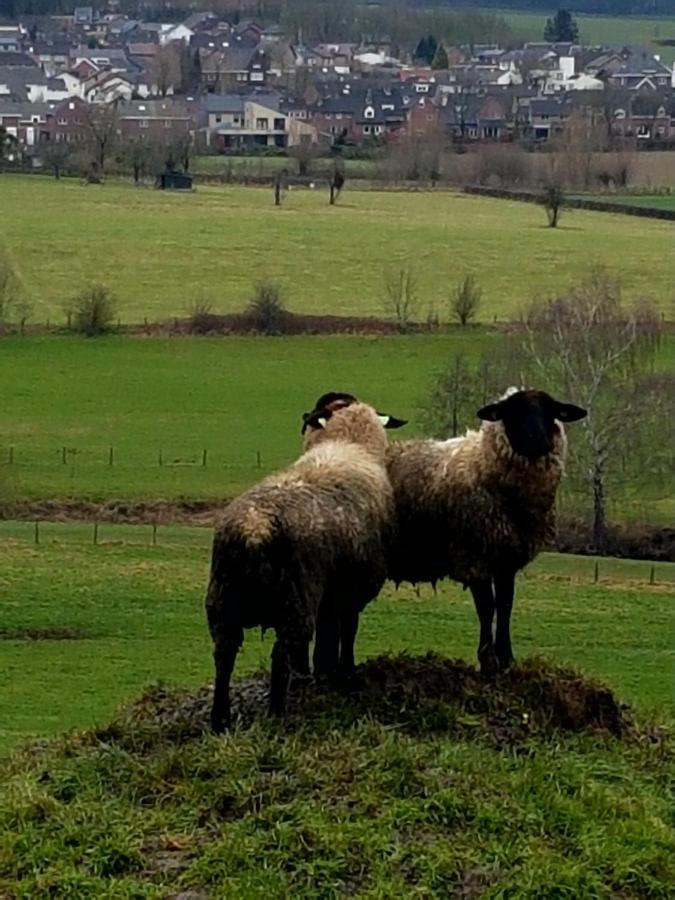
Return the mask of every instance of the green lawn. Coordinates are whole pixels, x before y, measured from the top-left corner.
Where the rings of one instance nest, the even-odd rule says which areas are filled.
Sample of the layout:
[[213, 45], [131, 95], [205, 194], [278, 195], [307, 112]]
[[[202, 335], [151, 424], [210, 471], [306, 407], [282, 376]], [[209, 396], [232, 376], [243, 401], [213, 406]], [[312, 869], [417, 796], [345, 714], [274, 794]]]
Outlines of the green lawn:
[[103, 281], [119, 296], [121, 321], [131, 323], [184, 315], [195, 299], [207, 299], [216, 311], [242, 310], [255, 280], [271, 277], [284, 285], [290, 310], [382, 316], [383, 270], [413, 264], [417, 274], [420, 318], [424, 320], [431, 309], [445, 319], [449, 291], [467, 271], [475, 273], [483, 290], [482, 319], [510, 320], [530, 297], [562, 290], [592, 265], [604, 263], [624, 282], [627, 295], [650, 296], [669, 314], [668, 294], [675, 274], [671, 223], [651, 221], [637, 223], [625, 217], [584, 211], [569, 212], [559, 229], [546, 228], [544, 212], [535, 205], [439, 192], [361, 192], [348, 189], [337, 207], [329, 208], [326, 191], [291, 191], [280, 209], [274, 209], [271, 190], [240, 187], [201, 187], [192, 194], [166, 193], [117, 182], [91, 187], [68, 178], [58, 182], [46, 177], [1, 176], [0, 196], [3, 212], [0, 236], [34, 306], [33, 321], [64, 322], [63, 303], [90, 282]]
[[[210, 549], [210, 530], [167, 526], [159, 530], [157, 546], [151, 547], [151, 529], [140, 526], [101, 526], [98, 545], [93, 547], [91, 526], [42, 523], [40, 545], [35, 547], [30, 524], [0, 523], [2, 562], [0, 605], [0, 639], [5, 687], [0, 698], [0, 745], [6, 749], [21, 738], [92, 725], [108, 717], [118, 703], [136, 694], [146, 682], [159, 679], [197, 686], [211, 676], [210, 646], [202, 609]], [[514, 635], [519, 656], [542, 654], [609, 680], [621, 696], [646, 708], [672, 707], [673, 611], [674, 564], [656, 565], [654, 587], [647, 586], [652, 564], [617, 560], [600, 560], [600, 584], [593, 584], [593, 562], [586, 558], [546, 556], [534, 564], [522, 582], [515, 618]], [[361, 658], [389, 650], [419, 652], [431, 649], [473, 660], [478, 632], [470, 596], [451, 583], [437, 593], [423, 587], [419, 598], [411, 587], [385, 591], [383, 598], [366, 610], [359, 639]], [[249, 632], [238, 666], [239, 674], [268, 665], [272, 637]], [[82, 640], [12, 640], [18, 629], [57, 629], [81, 631]]]
[[[675, 58], [675, 47], [658, 44], [659, 39], [675, 38], [675, 17], [640, 17], [616, 16], [574, 15], [579, 26], [580, 42], [587, 44], [608, 44], [612, 45], [633, 44], [642, 44], [655, 53], [659, 54], [664, 62], [671, 63]], [[496, 10], [512, 27], [518, 36], [528, 40], [542, 40], [545, 24], [549, 14], [526, 11], [510, 11]], [[552, 4], [552, 15], [555, 4]]]
[[[0, 416], [0, 476], [4, 493], [14, 499], [159, 499], [228, 497], [296, 457], [300, 449], [299, 416], [327, 389], [347, 389], [410, 421], [400, 437], [421, 434], [421, 408], [437, 375], [456, 352], [472, 360], [498, 340], [500, 334], [479, 328], [446, 334], [378, 337], [347, 336], [275, 338], [260, 337], [145, 339], [114, 337], [94, 340], [74, 337], [10, 338], [0, 339], [0, 381], [6, 388]], [[629, 504], [623, 500], [610, 507], [612, 518], [671, 522], [673, 510], [672, 486], [646, 479]], [[675, 341], [667, 337], [661, 348], [661, 365], [672, 370], [675, 365]], [[569, 429], [573, 453], [575, 433]], [[11, 446], [14, 464], [8, 464]]]

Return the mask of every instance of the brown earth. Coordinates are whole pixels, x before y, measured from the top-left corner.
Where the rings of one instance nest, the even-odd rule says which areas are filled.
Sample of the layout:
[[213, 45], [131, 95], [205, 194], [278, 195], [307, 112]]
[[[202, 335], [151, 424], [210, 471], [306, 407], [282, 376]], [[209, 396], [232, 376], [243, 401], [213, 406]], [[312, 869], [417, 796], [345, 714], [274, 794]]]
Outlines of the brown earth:
[[[542, 660], [528, 660], [488, 684], [473, 666], [432, 653], [421, 656], [378, 656], [359, 665], [349, 686], [339, 690], [304, 678], [292, 683], [284, 727], [334, 728], [336, 717], [345, 728], [363, 716], [413, 732], [451, 733], [456, 739], [485, 738], [497, 749], [509, 749], [525, 744], [530, 736], [554, 736], [562, 732], [591, 732], [627, 739], [634, 730], [630, 709], [618, 701], [609, 688], [572, 670], [559, 667]], [[207, 730], [213, 689], [209, 686], [193, 690], [156, 686], [147, 690], [140, 698], [121, 711], [115, 722], [96, 733], [97, 739], [120, 744], [130, 750], [195, 737]], [[232, 684], [232, 707], [237, 727], [245, 727], [266, 716], [268, 697], [268, 676], [261, 673]]]

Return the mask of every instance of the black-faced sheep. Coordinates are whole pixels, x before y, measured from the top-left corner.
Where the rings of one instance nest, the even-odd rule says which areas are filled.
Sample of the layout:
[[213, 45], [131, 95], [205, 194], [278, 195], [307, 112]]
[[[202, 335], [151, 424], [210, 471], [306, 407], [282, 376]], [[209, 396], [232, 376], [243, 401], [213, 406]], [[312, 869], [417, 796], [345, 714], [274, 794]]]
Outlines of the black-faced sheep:
[[[379, 592], [386, 576], [386, 542], [392, 518], [393, 500], [385, 466], [386, 427], [399, 427], [404, 422], [379, 414], [366, 404], [347, 399], [350, 395], [328, 394], [304, 420], [304, 454], [290, 467], [269, 477], [228, 504], [215, 531], [210, 580], [206, 598], [208, 624], [214, 644], [215, 682], [211, 727], [218, 733], [230, 723], [229, 683], [245, 627], [273, 628], [277, 637], [272, 652], [270, 712], [282, 714], [291, 671], [308, 674], [308, 650], [320, 610], [330, 656], [324, 668], [333, 665], [333, 648], [338, 647], [344, 633], [344, 664], [349, 666], [359, 611]], [[314, 656], [322, 669], [321, 652]]]
[[[553, 542], [555, 535], [555, 498], [564, 468], [567, 443], [562, 423], [577, 421], [587, 414], [582, 408], [559, 402], [543, 391], [509, 391], [502, 400], [479, 409], [482, 428], [448, 440], [416, 440], [391, 443], [387, 450], [387, 468], [394, 495], [396, 514], [387, 575], [396, 582], [434, 583], [448, 576], [471, 588], [480, 622], [479, 661], [483, 672], [490, 675], [511, 665], [513, 658], [510, 635], [510, 623], [516, 573]], [[331, 634], [319, 629], [316, 653], [330, 652]], [[492, 634], [496, 613], [496, 635]]]
[[[489, 676], [513, 663], [510, 624], [516, 574], [543, 549], [551, 546], [555, 536], [555, 498], [564, 469], [567, 444], [563, 424], [584, 418], [586, 411], [574, 405], [560, 402], [541, 390], [512, 390], [499, 401], [481, 408], [476, 415], [484, 421], [480, 429], [450, 440], [416, 440], [391, 443], [387, 453], [387, 467], [395, 498], [396, 528], [387, 574], [396, 582], [432, 582], [449, 577], [470, 587], [480, 622], [478, 657], [483, 672]], [[496, 613], [496, 632], [492, 633]]]

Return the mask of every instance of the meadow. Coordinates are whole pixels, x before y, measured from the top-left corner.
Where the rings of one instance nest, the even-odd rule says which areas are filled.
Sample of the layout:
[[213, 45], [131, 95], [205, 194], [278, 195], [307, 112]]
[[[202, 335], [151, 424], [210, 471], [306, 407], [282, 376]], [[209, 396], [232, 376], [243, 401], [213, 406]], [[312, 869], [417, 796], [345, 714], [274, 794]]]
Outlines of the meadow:
[[[654, 53], [659, 54], [664, 62], [671, 63], [675, 60], [675, 47], [659, 45], [658, 40], [675, 38], [675, 17], [609, 16], [574, 14], [579, 27], [580, 41], [585, 44], [609, 45], [637, 44], [644, 45]], [[498, 10], [499, 14], [505, 18], [518, 36], [531, 41], [542, 41], [545, 24], [549, 15], [528, 11], [514, 10], [510, 11]]]
[[[102, 525], [97, 547], [91, 542], [91, 525], [42, 523], [40, 546], [34, 546], [30, 523], [0, 523], [2, 586], [0, 644], [6, 688], [0, 698], [0, 749], [5, 750], [25, 739], [93, 725], [108, 718], [118, 704], [135, 696], [147, 683], [159, 680], [191, 687], [211, 678], [210, 644], [203, 613], [203, 598], [208, 574], [211, 530], [168, 525], [160, 529], [156, 546], [152, 546], [149, 527]], [[675, 563], [654, 566], [654, 586], [649, 585], [651, 563], [600, 559], [598, 584], [594, 584], [594, 561], [587, 558], [546, 554], [527, 571], [517, 603], [513, 633], [518, 656], [543, 655], [607, 680], [621, 697], [646, 709], [672, 710], [675, 699], [668, 673], [673, 665], [672, 594], [675, 584]], [[477, 627], [471, 597], [457, 585], [447, 583], [435, 593], [427, 586], [417, 592], [409, 585], [388, 589], [364, 614], [358, 645], [360, 659], [389, 651], [419, 653], [434, 650], [474, 662]], [[238, 662], [237, 675], [268, 667], [273, 635], [250, 631]]]
[[[620, 700], [631, 702], [629, 733], [542, 725], [543, 705], [536, 692], [557, 680], [614, 704], [591, 683], [541, 662], [526, 662], [513, 679], [534, 677], [530, 694], [513, 692], [509, 675], [492, 686], [473, 681], [465, 698], [416, 700], [409, 680], [396, 688], [407, 700], [373, 699], [370, 714], [341, 696], [305, 700], [309, 716], [290, 719], [284, 727], [260, 719], [219, 740], [202, 732], [212, 665], [201, 603], [208, 570], [208, 530], [166, 528], [156, 548], [141, 542], [148, 535], [111, 526], [95, 548], [79, 526], [50, 524], [43, 545], [34, 547], [27, 526], [1, 525], [2, 581], [0, 639], [5, 689], [0, 696], [0, 749], [16, 751], [0, 765], [0, 895], [10, 897], [147, 898], [235, 896], [371, 897], [452, 895], [493, 897], [608, 896], [666, 898], [672, 886], [675, 843], [668, 789], [674, 750], [663, 724], [653, 725], [648, 710], [657, 710], [661, 723], [673, 720], [671, 604], [675, 565], [658, 565], [655, 585], [647, 584], [648, 565], [601, 559], [602, 579], [594, 585], [588, 560], [545, 556], [522, 578], [514, 618], [515, 647], [520, 659], [539, 653], [607, 681]], [[358, 642], [359, 659], [381, 653], [425, 654], [430, 650], [474, 660], [476, 623], [470, 599], [457, 585], [442, 585], [440, 592], [387, 589], [364, 613]], [[271, 638], [250, 632], [238, 659], [237, 676], [267, 667]], [[370, 665], [411, 667], [420, 674], [444, 662], [412, 655]], [[126, 714], [112, 710], [158, 680]]]
[[291, 311], [383, 316], [383, 272], [410, 264], [415, 268], [421, 320], [431, 311], [445, 319], [448, 294], [466, 272], [475, 273], [483, 290], [482, 321], [511, 320], [530, 297], [555, 294], [593, 265], [606, 264], [625, 285], [626, 295], [651, 297], [664, 312], [669, 312], [675, 263], [672, 251], [672, 223], [648, 220], [637, 223], [624, 216], [584, 211], [567, 212], [558, 230], [546, 227], [544, 212], [538, 206], [443, 192], [376, 192], [347, 190], [336, 207], [329, 207], [326, 190], [291, 190], [280, 209], [274, 208], [271, 190], [228, 186], [202, 186], [193, 194], [166, 193], [117, 181], [89, 187], [69, 178], [57, 181], [44, 177], [1, 176], [0, 195], [4, 214], [0, 228], [0, 242], [23, 284], [37, 322], [65, 323], [64, 304], [91, 282], [104, 282], [119, 297], [121, 322], [134, 324], [185, 315], [196, 300], [208, 301], [216, 312], [240, 311], [250, 298], [254, 281], [272, 278], [283, 285]]
[[[114, 337], [91, 339], [63, 336], [3, 338], [0, 342], [0, 382], [7, 387], [1, 415], [0, 474], [4, 496], [13, 501], [54, 499], [119, 500], [198, 498], [217, 500], [227, 498], [295, 457], [300, 445], [300, 417], [322, 391], [332, 388], [347, 389], [376, 403], [381, 409], [409, 420], [400, 437], [422, 434], [422, 409], [436, 377], [456, 352], [472, 361], [500, 339], [497, 331], [470, 327], [444, 334], [397, 336], [341, 336], [190, 338], [142, 338]], [[639, 489], [609, 506], [612, 518], [669, 522], [673, 512], [672, 484], [647, 477]], [[662, 344], [659, 363], [668, 370], [675, 368], [675, 342], [669, 335]]]

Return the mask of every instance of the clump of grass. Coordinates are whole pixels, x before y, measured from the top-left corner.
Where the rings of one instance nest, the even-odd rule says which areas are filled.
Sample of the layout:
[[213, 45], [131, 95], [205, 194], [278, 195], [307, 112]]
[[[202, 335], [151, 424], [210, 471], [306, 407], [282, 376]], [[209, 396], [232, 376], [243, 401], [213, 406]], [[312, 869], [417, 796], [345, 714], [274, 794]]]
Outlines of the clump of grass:
[[[415, 892], [432, 896], [514, 895], [553, 896], [563, 889], [568, 896], [668, 896], [675, 874], [675, 838], [667, 791], [673, 748], [668, 735], [638, 728], [620, 740], [601, 728], [594, 709], [581, 731], [547, 720], [550, 686], [561, 683], [560, 696], [597, 700], [605, 689], [568, 672], [535, 661], [490, 688], [469, 667], [440, 657], [376, 658], [362, 667], [352, 697], [313, 692], [296, 699], [298, 713], [282, 724], [258, 717], [221, 739], [203, 732], [210, 693], [155, 687], [103, 729], [70, 736], [15, 755], [0, 772], [7, 787], [0, 803], [0, 892], [30, 896], [160, 896], [181, 890], [242, 896], [405, 896]], [[239, 701], [260, 707], [265, 692], [258, 676], [239, 686]], [[491, 739], [509, 724], [517, 728], [506, 743]], [[540, 712], [531, 723], [523, 718], [525, 708]]]

